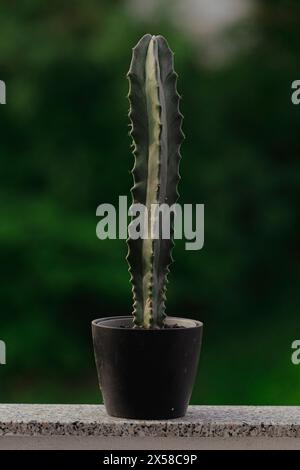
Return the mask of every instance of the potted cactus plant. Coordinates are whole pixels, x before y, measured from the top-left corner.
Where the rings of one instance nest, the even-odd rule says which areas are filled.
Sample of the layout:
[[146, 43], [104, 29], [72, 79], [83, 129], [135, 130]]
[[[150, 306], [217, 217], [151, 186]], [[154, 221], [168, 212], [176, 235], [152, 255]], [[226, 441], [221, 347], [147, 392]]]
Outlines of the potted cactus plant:
[[[202, 337], [202, 323], [194, 320], [165, 316], [166, 285], [172, 254], [174, 229], [172, 224], [170, 238], [164, 238], [160, 231], [158, 237], [152, 238], [150, 232], [148, 237], [132, 238], [129, 224], [128, 253], [127, 259], [131, 276], [133, 296], [133, 315], [95, 319], [92, 323], [92, 328], [95, 356], [100, 386], [108, 414], [117, 417], [141, 419], [167, 419], [183, 416], [186, 412], [195, 378]], [[134, 48], [130, 68], [128, 72], [131, 132], [133, 142], [134, 166], [132, 171], [134, 182], [132, 193], [133, 203], [149, 208], [153, 204], [167, 204], [171, 207], [178, 199], [177, 187], [179, 178], [180, 146], [183, 139], [182, 126], [182, 116], [179, 110], [179, 96], [176, 89], [177, 77], [173, 65], [173, 54], [164, 38], [148, 34], [143, 36]]]

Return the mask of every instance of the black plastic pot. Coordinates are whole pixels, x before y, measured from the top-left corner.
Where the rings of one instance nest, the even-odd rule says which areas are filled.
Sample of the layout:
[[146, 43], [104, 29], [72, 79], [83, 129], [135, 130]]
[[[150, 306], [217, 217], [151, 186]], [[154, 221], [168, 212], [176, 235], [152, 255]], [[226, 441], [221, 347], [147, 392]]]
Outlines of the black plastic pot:
[[107, 412], [111, 416], [136, 419], [166, 419], [180, 417], [185, 415], [192, 391], [194, 381], [196, 374], [201, 344], [203, 323], [197, 321], [172, 317], [167, 318], [166, 323], [170, 326], [175, 324], [180, 327], [153, 330], [139, 329], [132, 329], [132, 317], [109, 317], [92, 321], [92, 328], [95, 356], [99, 382]]

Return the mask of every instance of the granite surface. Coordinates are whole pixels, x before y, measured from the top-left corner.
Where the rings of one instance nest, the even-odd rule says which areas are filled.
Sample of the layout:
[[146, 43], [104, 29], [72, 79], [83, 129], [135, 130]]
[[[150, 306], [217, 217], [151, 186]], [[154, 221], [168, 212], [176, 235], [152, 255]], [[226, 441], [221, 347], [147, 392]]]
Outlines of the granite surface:
[[0, 409], [0, 436], [87, 436], [120, 437], [210, 437], [234, 438], [241, 437], [266, 437], [270, 438], [287, 437], [300, 437], [300, 407], [234, 406], [190, 406], [187, 415], [183, 418], [165, 421], [140, 421], [108, 417], [102, 405], [37, 405], [15, 404], [1, 404]]

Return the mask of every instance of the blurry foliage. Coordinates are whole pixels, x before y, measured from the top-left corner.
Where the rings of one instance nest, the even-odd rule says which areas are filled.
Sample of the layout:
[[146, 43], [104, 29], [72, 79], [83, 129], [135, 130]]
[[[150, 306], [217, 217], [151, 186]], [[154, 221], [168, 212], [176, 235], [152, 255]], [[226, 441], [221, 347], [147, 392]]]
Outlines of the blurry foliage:
[[193, 397], [193, 403], [272, 404], [299, 404], [300, 369], [290, 363], [290, 343], [300, 335], [298, 283], [300, 253], [298, 243], [300, 229], [298, 199], [300, 189], [300, 109], [290, 103], [291, 82], [299, 77], [299, 43], [300, 9], [297, 1], [259, 1], [256, 17], [228, 33], [227, 41], [237, 41], [245, 27], [254, 40], [235, 57], [219, 66], [210, 67], [201, 60], [204, 44], [192, 44], [179, 32], [156, 18], [142, 24], [127, 16], [122, 2], [88, 0], [84, 2], [27, 0], [27, 2], [3, 1], [0, 7], [0, 77], [7, 84], [7, 105], [0, 107], [1, 202], [0, 257], [2, 272], [0, 292], [1, 310], [0, 337], [7, 342], [7, 365], [0, 368], [0, 401], [31, 402], [94, 402], [99, 400], [89, 323], [94, 317], [128, 313], [132, 310], [125, 241], [99, 241], [96, 237], [96, 207], [103, 202], [117, 203], [118, 195], [129, 194], [132, 160], [129, 145], [126, 95], [128, 86], [125, 78], [134, 44], [146, 32], [165, 35], [174, 51], [182, 100], [186, 140], [182, 148], [180, 202], [205, 203], [205, 247], [200, 252], [184, 251], [184, 241], [176, 244], [168, 294], [168, 312], [201, 319], [205, 322], [204, 340], [198, 378]]

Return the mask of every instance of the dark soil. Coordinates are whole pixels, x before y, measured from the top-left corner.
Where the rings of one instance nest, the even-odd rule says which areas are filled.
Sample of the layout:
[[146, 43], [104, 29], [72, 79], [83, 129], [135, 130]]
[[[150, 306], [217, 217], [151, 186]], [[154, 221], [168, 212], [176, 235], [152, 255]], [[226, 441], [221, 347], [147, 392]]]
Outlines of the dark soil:
[[[163, 327], [159, 328], [150, 328], [150, 330], [156, 330], [171, 329], [175, 329], [186, 328], [183, 326], [181, 326], [177, 324], [172, 324], [174, 325], [164, 325]], [[119, 327], [125, 329], [139, 329], [144, 330], [144, 328], [136, 326], [130, 327], [128, 327], [123, 325]]]

